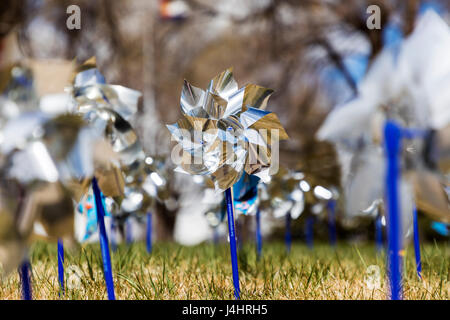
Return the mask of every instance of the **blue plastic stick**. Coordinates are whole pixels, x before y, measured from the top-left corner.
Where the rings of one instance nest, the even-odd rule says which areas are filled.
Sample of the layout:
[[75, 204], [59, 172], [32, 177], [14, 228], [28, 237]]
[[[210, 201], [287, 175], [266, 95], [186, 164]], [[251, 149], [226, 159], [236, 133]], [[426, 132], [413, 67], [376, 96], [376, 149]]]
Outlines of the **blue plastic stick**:
[[31, 266], [29, 261], [25, 260], [20, 266], [19, 269], [19, 273], [21, 281], [22, 287], [22, 299], [25, 300], [32, 300], [32, 296], [31, 281], [30, 277], [31, 271]]
[[132, 227], [129, 219], [128, 217], [125, 221], [125, 236], [127, 245], [129, 245], [131, 244], [133, 240], [132, 237]]
[[236, 237], [234, 220], [233, 207], [233, 203], [232, 199], [231, 188], [228, 188], [225, 192], [227, 211], [228, 227], [229, 233], [230, 249], [232, 268], [233, 279], [234, 289], [234, 293], [235, 299], [240, 299], [239, 275], [238, 270], [237, 252], [236, 243]]
[[328, 202], [328, 221], [329, 241], [331, 246], [335, 247], [337, 242], [336, 222], [335, 215], [336, 202], [333, 199]]
[[260, 214], [260, 210], [258, 209], [256, 213], [256, 241], [257, 257], [258, 261], [261, 257], [262, 253], [262, 244], [261, 227]]
[[148, 253], [151, 253], [152, 251], [152, 214], [153, 213], [149, 212], [147, 214], [147, 219], [146, 238], [146, 248]]
[[314, 228], [313, 230], [314, 224], [314, 217], [312, 216], [310, 216], [306, 218], [305, 229], [306, 242], [309, 249], [311, 249], [313, 248], [314, 240]]
[[381, 252], [382, 251], [384, 246], [383, 241], [382, 221], [382, 216], [379, 214], [378, 214], [375, 220], [375, 240], [376, 244], [377, 252]]
[[104, 220], [105, 213], [104, 210], [101, 193], [96, 178], [93, 178], [92, 183], [96, 207], [97, 219], [99, 227], [100, 235], [100, 243], [102, 255], [104, 274], [108, 297], [109, 300], [115, 300], [115, 295], [111, 264], [111, 260], [109, 248], [108, 238], [106, 232]]
[[217, 227], [214, 227], [213, 230], [213, 241], [214, 245], [217, 245], [219, 242], [219, 237]]
[[64, 277], [64, 248], [62, 239], [58, 239], [57, 243], [58, 255], [58, 277], [60, 288], [60, 295], [62, 292], [63, 296], [65, 294]]
[[419, 231], [417, 210], [415, 206], [414, 206], [413, 210], [413, 214], [414, 234], [414, 244], [415, 254], [416, 266], [417, 274], [420, 279], [422, 279], [422, 274], [421, 276], [422, 270], [421, 259], [420, 246]]
[[401, 251], [401, 230], [399, 194], [398, 184], [400, 175], [399, 156], [402, 134], [401, 128], [394, 121], [387, 121], [384, 128], [385, 147], [387, 159], [386, 190], [387, 202], [387, 218], [388, 244], [388, 262], [389, 268], [388, 270], [390, 283], [391, 295], [392, 300], [402, 300], [402, 288]]
[[291, 215], [289, 211], [286, 215], [285, 238], [286, 250], [288, 254], [290, 253], [292, 240], [291, 233]]
[[237, 243], [237, 247], [238, 251], [241, 251], [243, 246], [242, 236], [242, 226], [239, 220], [237, 219], [235, 222], [235, 226], [237, 230], [236, 235]]
[[116, 225], [114, 221], [114, 219], [112, 219], [110, 227], [110, 238], [111, 248], [114, 253], [117, 249], [116, 232]]

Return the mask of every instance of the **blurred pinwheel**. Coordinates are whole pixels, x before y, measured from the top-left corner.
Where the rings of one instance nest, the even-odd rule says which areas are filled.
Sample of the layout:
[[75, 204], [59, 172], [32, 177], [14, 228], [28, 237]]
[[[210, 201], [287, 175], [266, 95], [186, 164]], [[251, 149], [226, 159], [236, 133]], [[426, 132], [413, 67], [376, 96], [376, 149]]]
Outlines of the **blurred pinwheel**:
[[274, 217], [279, 218], [285, 217], [289, 214], [291, 219], [297, 219], [302, 214], [305, 207], [305, 194], [300, 186], [300, 182], [303, 181], [304, 175], [300, 172], [292, 172], [282, 166], [276, 175], [272, 176], [269, 184], [261, 184], [260, 191], [261, 210], [271, 210]]
[[210, 227], [215, 229], [218, 228], [221, 223], [225, 221], [226, 212], [225, 211], [225, 202], [223, 196], [219, 197], [215, 194], [214, 189], [206, 188], [203, 195], [202, 199], [202, 203], [208, 206], [205, 212], [205, 217]]
[[201, 175], [193, 176], [193, 182], [197, 185], [202, 189], [202, 195], [201, 202], [206, 208], [204, 214], [209, 226], [216, 232], [219, 226], [225, 219], [225, 205], [224, 198], [222, 194], [217, 194], [214, 190], [214, 186], [211, 180], [206, 176]]
[[[37, 224], [47, 237], [56, 238], [73, 235], [73, 199], [79, 199], [86, 188], [82, 181], [91, 177], [96, 169], [102, 166], [113, 152], [102, 138], [85, 124], [80, 116], [67, 114], [51, 115], [38, 111], [39, 105], [34, 89], [32, 73], [14, 69], [6, 71], [29, 76], [20, 82], [23, 86], [18, 85], [13, 77], [15, 86], [7, 85], [8, 90], [18, 90], [20, 94], [6, 92], [3, 96], [3, 106], [12, 105], [19, 106], [17, 115], [11, 116], [4, 125], [1, 132], [3, 141], [0, 147], [0, 175], [2, 176], [0, 190], [1, 203], [0, 222], [0, 260], [6, 273], [17, 266], [25, 257], [33, 230]], [[20, 104], [27, 104], [27, 109], [21, 109]], [[24, 97], [30, 97], [32, 102], [26, 102]]]
[[450, 87], [450, 62], [448, 58], [450, 47], [450, 31], [448, 26], [434, 11], [427, 11], [419, 20], [413, 33], [401, 43], [398, 48], [385, 48], [371, 66], [360, 86], [358, 97], [342, 106], [336, 107], [327, 118], [318, 133], [319, 138], [336, 143], [342, 165], [344, 192], [347, 218], [372, 214], [375, 207], [382, 202], [384, 195], [384, 182], [382, 178], [386, 169], [385, 159], [381, 143], [383, 119], [395, 120], [404, 128], [412, 129], [412, 135], [422, 137], [422, 139], [403, 140], [402, 161], [402, 173], [400, 188], [403, 232], [404, 236], [412, 235], [412, 217], [414, 198], [420, 210], [438, 220], [446, 222], [450, 221], [449, 201], [443, 188], [450, 183], [444, 174], [448, 174], [449, 136], [450, 116], [449, 112], [450, 96], [445, 88]]
[[95, 59], [91, 58], [78, 68], [78, 72], [75, 76], [73, 85], [69, 90], [73, 96], [71, 107], [73, 113], [79, 114], [107, 140], [118, 157], [119, 163], [111, 162], [109, 167], [104, 170], [97, 171], [96, 175], [100, 188], [105, 195], [112, 197], [120, 204], [124, 194], [123, 190], [125, 185], [124, 176], [121, 171], [134, 166], [136, 162], [141, 162], [146, 158], [138, 136], [128, 121], [132, 115], [136, 112], [138, 100], [141, 95], [140, 92], [117, 85], [107, 85], [104, 78], [96, 68]]
[[139, 139], [136, 133], [128, 121], [137, 110], [137, 104], [141, 93], [137, 91], [120, 86], [106, 84], [103, 75], [97, 70], [95, 58], [91, 58], [79, 67], [74, 77], [72, 86], [66, 90], [72, 94], [71, 107], [72, 113], [83, 115], [83, 119], [93, 127], [99, 135], [105, 138], [119, 161], [110, 161], [108, 166], [95, 171], [92, 181], [100, 234], [100, 243], [104, 268], [105, 281], [109, 299], [114, 301], [115, 295], [108, 241], [104, 219], [104, 206], [102, 202], [102, 195], [112, 198], [120, 206], [124, 197], [125, 177], [124, 171], [136, 168], [146, 157]]
[[160, 158], [148, 156], [144, 160], [135, 162], [132, 166], [125, 168], [125, 180], [124, 197], [121, 203], [113, 213], [113, 218], [117, 224], [123, 237], [125, 237], [125, 230], [124, 225], [127, 219], [132, 216], [141, 221], [143, 216], [154, 210], [156, 202], [164, 203], [171, 200], [171, 196], [168, 188], [164, 165]]
[[137, 110], [137, 102], [141, 94], [137, 91], [116, 85], [107, 85], [104, 78], [95, 67], [95, 59], [90, 59], [80, 66], [74, 79], [74, 83], [71, 92], [73, 96], [72, 111], [80, 114], [106, 138], [119, 158], [119, 164], [112, 164], [109, 170], [101, 172], [96, 172], [100, 188], [105, 196], [110, 197], [118, 204], [112, 214], [119, 226], [119, 230], [123, 230], [123, 224], [130, 215], [143, 215], [149, 212], [155, 200], [163, 203], [169, 200], [170, 196], [167, 186], [167, 179], [164, 175], [164, 169], [160, 160], [154, 157], [146, 156], [141, 143], [136, 133], [128, 121], [130, 120]]
[[[293, 172], [283, 167], [281, 167], [277, 174], [273, 175], [268, 184], [262, 183], [259, 184], [259, 208], [262, 212], [267, 211], [271, 212], [275, 219], [285, 218], [285, 239], [287, 251], [290, 252], [291, 244], [291, 221], [300, 217], [305, 207], [305, 195], [300, 186], [300, 183], [304, 177], [304, 174], [300, 172]], [[258, 228], [260, 222], [257, 212], [257, 248], [258, 258], [261, 254], [261, 250], [258, 245], [261, 241], [259, 238], [261, 237]]]
[[[98, 224], [96, 208], [95, 204], [95, 200], [92, 188], [89, 189], [78, 203], [77, 208], [78, 215], [76, 215], [75, 222], [75, 234], [77, 241], [81, 243], [93, 241], [98, 239]], [[113, 219], [111, 212], [118, 212], [117, 206], [118, 207], [117, 203], [111, 198], [103, 196], [102, 199], [103, 205], [105, 209], [105, 219]]]
[[259, 202], [258, 193], [258, 185], [260, 181], [260, 177], [249, 175], [245, 172], [238, 181], [233, 187], [233, 195], [234, 207], [237, 213], [237, 218], [240, 215], [255, 215], [258, 209]]
[[35, 89], [34, 88], [32, 70], [24, 65], [18, 64], [14, 64], [3, 70], [1, 70], [0, 83], [0, 103], [2, 107], [0, 110], [0, 127], [4, 126], [8, 120], [13, 118], [19, 115], [23, 112], [30, 111], [35, 111], [38, 103], [38, 97]]

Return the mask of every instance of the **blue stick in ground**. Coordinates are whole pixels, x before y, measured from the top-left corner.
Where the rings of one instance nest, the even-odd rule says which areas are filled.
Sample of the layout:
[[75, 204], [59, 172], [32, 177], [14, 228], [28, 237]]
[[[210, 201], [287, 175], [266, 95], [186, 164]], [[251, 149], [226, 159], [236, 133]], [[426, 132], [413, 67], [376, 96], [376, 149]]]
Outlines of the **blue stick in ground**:
[[261, 227], [260, 214], [260, 210], [258, 209], [256, 213], [256, 242], [257, 258], [258, 260], [261, 258], [262, 252], [262, 244]]
[[127, 245], [130, 245], [132, 242], [133, 241], [132, 236], [132, 226], [129, 218], [128, 217], [125, 221], [125, 236]]
[[240, 219], [236, 219], [235, 221], [235, 225], [237, 230], [236, 234], [237, 240], [237, 245], [238, 251], [241, 251], [243, 247], [242, 234], [242, 226], [240, 221], [238, 220]]
[[383, 249], [384, 245], [383, 240], [382, 221], [382, 217], [379, 213], [376, 217], [375, 222], [375, 239], [377, 252], [381, 252]]
[[103, 205], [101, 192], [98, 186], [96, 178], [93, 178], [92, 183], [95, 201], [97, 217], [99, 228], [100, 243], [103, 263], [104, 275], [107, 291], [109, 301], [110, 300], [115, 300], [115, 296], [113, 278], [112, 274], [111, 259], [110, 255], [108, 239], [105, 226], [104, 219], [105, 214]]
[[31, 266], [30, 261], [26, 260], [20, 265], [19, 269], [19, 273], [21, 281], [22, 287], [22, 299], [25, 300], [32, 300], [31, 278]]
[[62, 292], [63, 296], [65, 294], [64, 277], [64, 248], [62, 239], [58, 239], [57, 243], [58, 259], [58, 277], [60, 288], [60, 292], [59, 296]]
[[148, 253], [151, 253], [152, 251], [152, 214], [153, 213], [149, 212], [147, 214], [147, 219], [146, 238], [146, 248]]
[[217, 245], [219, 242], [219, 240], [218, 227], [214, 227], [213, 230], [213, 241], [214, 245]]
[[307, 217], [305, 225], [305, 231], [306, 243], [309, 249], [312, 249], [314, 244], [314, 217], [312, 216], [308, 216], [310, 217]]
[[286, 215], [285, 235], [285, 239], [286, 249], [287, 253], [289, 254], [291, 250], [292, 237], [291, 236], [291, 215], [289, 211]]
[[416, 207], [414, 206], [413, 210], [413, 214], [414, 234], [414, 241], [415, 257], [417, 274], [420, 279], [422, 279], [422, 268], [421, 261], [420, 244], [419, 233], [418, 220], [418, 216]]
[[114, 253], [117, 249], [116, 231], [116, 224], [114, 220], [114, 219], [111, 220], [110, 231], [110, 238], [111, 248]]
[[229, 233], [230, 249], [232, 268], [234, 291], [235, 299], [240, 299], [239, 274], [238, 269], [237, 253], [236, 242], [236, 237], [234, 220], [233, 207], [233, 203], [231, 191], [231, 187], [225, 191], [227, 211], [228, 227]]
[[399, 194], [399, 189], [398, 184], [400, 176], [399, 156], [402, 136], [401, 128], [394, 121], [387, 121], [384, 128], [385, 148], [387, 159], [386, 189], [387, 205], [387, 220], [388, 242], [388, 271], [390, 284], [391, 296], [391, 300], [402, 300], [402, 282], [401, 249], [401, 228]]
[[328, 205], [328, 221], [329, 241], [331, 246], [335, 247], [337, 242], [336, 221], [335, 213], [336, 203], [334, 199], [333, 199], [328, 202], [327, 207]]

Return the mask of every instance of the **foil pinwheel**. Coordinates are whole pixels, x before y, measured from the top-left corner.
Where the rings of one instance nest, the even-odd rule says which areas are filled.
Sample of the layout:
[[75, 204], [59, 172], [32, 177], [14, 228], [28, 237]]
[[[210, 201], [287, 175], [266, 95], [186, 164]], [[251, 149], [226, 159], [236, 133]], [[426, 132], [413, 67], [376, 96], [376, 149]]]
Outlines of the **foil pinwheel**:
[[272, 159], [271, 150], [274, 144], [288, 136], [277, 117], [274, 113], [264, 110], [273, 91], [269, 89], [252, 84], [248, 84], [240, 89], [233, 77], [232, 70], [228, 69], [212, 79], [206, 91], [196, 87], [185, 81], [181, 94], [180, 104], [183, 117], [177, 123], [167, 126], [173, 137], [180, 145], [183, 151], [177, 171], [188, 173], [194, 175], [209, 175], [214, 183], [216, 191], [223, 191], [229, 188], [238, 181], [244, 171], [249, 174], [258, 176], [265, 180], [277, 170], [277, 166], [271, 166]]

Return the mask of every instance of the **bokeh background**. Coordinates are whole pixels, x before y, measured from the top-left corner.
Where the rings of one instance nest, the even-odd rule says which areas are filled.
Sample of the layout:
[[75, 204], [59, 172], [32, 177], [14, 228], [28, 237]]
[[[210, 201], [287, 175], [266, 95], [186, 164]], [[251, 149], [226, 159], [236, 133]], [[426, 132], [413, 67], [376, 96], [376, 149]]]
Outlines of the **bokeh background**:
[[[340, 188], [340, 171], [336, 153], [332, 145], [314, 139], [315, 133], [332, 107], [352, 97], [357, 91], [357, 84], [386, 42], [393, 43], [411, 32], [417, 15], [427, 8], [434, 8], [449, 22], [450, 1], [390, 0], [198, 0], [117, 0], [1, 0], [0, 5], [0, 33], [2, 49], [0, 65], [6, 60], [35, 59], [61, 59], [82, 61], [96, 55], [98, 66], [109, 83], [117, 83], [144, 92], [133, 124], [139, 133], [147, 153], [165, 159], [168, 168], [173, 168], [170, 158], [171, 147], [170, 136], [163, 124], [175, 122], [180, 116], [179, 105], [180, 89], [185, 78], [198, 87], [205, 87], [211, 78], [228, 67], [233, 67], [238, 84], [255, 83], [275, 89], [267, 109], [277, 113], [291, 140], [281, 142], [280, 159], [282, 165], [303, 172], [310, 182]], [[177, 175], [168, 170], [172, 202], [163, 204], [159, 203], [156, 209], [156, 236], [162, 240], [175, 240], [187, 244], [196, 243], [212, 238], [199, 204], [200, 190], [189, 177]], [[369, 224], [350, 230], [338, 225], [338, 238], [357, 241], [372, 239], [374, 227]], [[81, 29], [70, 30], [66, 27], [67, 9], [71, 5], [78, 5], [81, 10]], [[381, 29], [369, 30], [366, 25], [368, 6], [374, 4], [381, 8]], [[421, 234], [424, 239], [445, 239], [431, 229], [429, 219], [420, 215]], [[293, 239], [303, 237], [304, 219], [297, 219], [293, 225]], [[263, 230], [267, 236], [282, 237], [282, 222], [278, 231], [275, 222], [270, 230]], [[315, 230], [317, 239], [327, 238], [326, 225], [319, 223]], [[253, 228], [243, 218], [242, 228]], [[14, 39], [18, 42], [16, 49], [9, 45]]]

